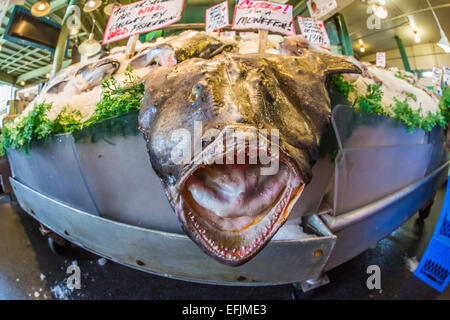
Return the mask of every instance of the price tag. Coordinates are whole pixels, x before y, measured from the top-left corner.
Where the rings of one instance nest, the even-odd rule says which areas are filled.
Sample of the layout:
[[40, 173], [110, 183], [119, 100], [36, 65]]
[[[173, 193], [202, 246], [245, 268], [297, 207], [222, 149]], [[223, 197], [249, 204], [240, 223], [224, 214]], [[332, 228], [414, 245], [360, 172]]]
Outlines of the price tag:
[[306, 39], [312, 43], [320, 46], [329, 50], [331, 49], [331, 44], [323, 21], [314, 18], [310, 18], [298, 16], [298, 22], [301, 33]]
[[278, 32], [290, 36], [295, 34], [292, 6], [283, 4], [260, 1], [242, 0], [235, 6], [235, 10], [233, 20], [233, 29], [257, 29], [268, 30], [274, 32]]
[[205, 32], [213, 32], [221, 29], [229, 25], [229, 15], [228, 0], [207, 9], [205, 15]]
[[130, 37], [135, 34], [144, 33], [163, 28], [178, 21], [181, 17], [183, 6], [183, 0], [143, 0], [138, 2], [114, 7], [106, 27], [102, 44], [106, 44]]
[[337, 7], [337, 1], [335, 0], [308, 0], [307, 5], [308, 8], [312, 18], [320, 19], [324, 17], [329, 13], [336, 9]]
[[443, 68], [443, 82], [444, 88], [449, 87], [450, 87], [450, 67], [444, 65]]
[[441, 68], [433, 67], [433, 70], [432, 83], [437, 86], [440, 86], [442, 81], [443, 71]]
[[377, 52], [376, 55], [376, 66], [379, 67], [386, 68], [386, 52]]

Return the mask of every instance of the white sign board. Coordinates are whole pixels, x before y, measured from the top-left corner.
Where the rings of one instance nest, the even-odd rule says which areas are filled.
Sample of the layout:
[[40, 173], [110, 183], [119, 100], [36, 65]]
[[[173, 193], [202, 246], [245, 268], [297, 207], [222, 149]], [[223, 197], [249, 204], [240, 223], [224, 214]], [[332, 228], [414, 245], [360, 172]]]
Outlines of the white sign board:
[[433, 67], [433, 70], [432, 83], [437, 86], [440, 86], [441, 84], [443, 74], [443, 70], [441, 68]]
[[314, 18], [310, 18], [298, 16], [297, 18], [299, 27], [301, 33], [306, 39], [312, 43], [327, 49], [331, 49], [331, 44], [323, 21]]
[[229, 15], [228, 0], [225, 1], [207, 9], [205, 13], [205, 32], [213, 32], [221, 29], [229, 25]]
[[450, 67], [444, 65], [443, 68], [443, 78], [444, 88], [449, 87], [450, 87]]
[[114, 7], [106, 27], [102, 44], [106, 44], [130, 37], [135, 34], [144, 33], [163, 28], [178, 21], [181, 17], [183, 6], [183, 0], [143, 0], [133, 3]]
[[293, 16], [293, 10], [292, 6], [283, 4], [260, 1], [242, 0], [235, 6], [235, 10], [233, 20], [233, 29], [262, 29], [281, 33], [287, 35], [295, 35], [295, 30]]
[[337, 1], [335, 0], [308, 0], [307, 4], [311, 17], [318, 19], [320, 19], [324, 17], [329, 13], [337, 8]]
[[10, 1], [8, 0], [0, 0], [0, 26], [2, 22], [7, 11], [9, 7]]
[[376, 66], [379, 67], [386, 68], [386, 52], [377, 52], [376, 55]]
[[224, 31], [226, 32], [222, 32], [218, 35], [221, 37], [234, 38], [236, 36], [236, 32], [234, 31]]

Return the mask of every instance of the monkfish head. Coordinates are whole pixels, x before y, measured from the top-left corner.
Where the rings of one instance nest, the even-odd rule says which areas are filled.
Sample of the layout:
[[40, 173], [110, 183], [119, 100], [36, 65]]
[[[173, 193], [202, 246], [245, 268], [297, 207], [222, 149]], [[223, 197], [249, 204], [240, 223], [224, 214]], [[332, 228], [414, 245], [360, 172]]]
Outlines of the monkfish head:
[[299, 199], [304, 187], [311, 180], [311, 168], [317, 158], [319, 142], [326, 126], [330, 120], [330, 102], [326, 87], [326, 76], [341, 72], [360, 72], [356, 66], [342, 58], [328, 54], [304, 50], [301, 56], [220, 54], [212, 59], [191, 59], [169, 68], [157, 68], [145, 78], [145, 96], [139, 118], [141, 130], [146, 140], [152, 166], [162, 181], [169, 200], [185, 232], [205, 252], [222, 263], [234, 266], [241, 265], [253, 257], [265, 246], [287, 219], [292, 208]]

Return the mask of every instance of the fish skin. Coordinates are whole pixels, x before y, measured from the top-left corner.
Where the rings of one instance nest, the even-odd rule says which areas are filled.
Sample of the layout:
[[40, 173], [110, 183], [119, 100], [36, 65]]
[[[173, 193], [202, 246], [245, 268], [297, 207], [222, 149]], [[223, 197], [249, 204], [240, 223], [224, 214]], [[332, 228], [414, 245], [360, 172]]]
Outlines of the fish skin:
[[311, 181], [312, 167], [317, 160], [319, 143], [331, 116], [330, 100], [326, 87], [326, 80], [329, 75], [340, 73], [360, 73], [360, 69], [354, 64], [340, 57], [321, 52], [315, 52], [302, 48], [302, 55], [296, 56], [245, 54], [247, 55], [223, 53], [211, 59], [189, 59], [173, 67], [156, 69], [144, 78], [145, 94], [140, 114], [140, 128], [147, 142], [147, 148], [153, 168], [161, 180], [169, 200], [177, 215], [184, 230], [205, 252], [223, 263], [235, 266], [240, 265], [249, 260], [266, 245], [269, 239], [262, 243], [253, 255], [239, 261], [230, 261], [216, 256], [199, 240], [199, 236], [189, 226], [179, 212], [183, 202], [180, 185], [184, 176], [195, 164], [179, 165], [172, 163], [170, 155], [177, 142], [171, 140], [171, 133], [182, 127], [193, 135], [193, 121], [202, 121], [204, 132], [210, 128], [223, 129], [227, 126], [242, 125], [266, 129], [278, 129], [280, 134], [280, 152], [295, 163], [304, 183]]
[[160, 43], [158, 43], [143, 50], [131, 60], [129, 65], [134, 69], [138, 69], [155, 64], [161, 66], [169, 67], [191, 58], [197, 58], [209, 59], [225, 51], [229, 52], [235, 49], [236, 44], [231, 40], [226, 41], [203, 32], [186, 31], [177, 36], [171, 37]]

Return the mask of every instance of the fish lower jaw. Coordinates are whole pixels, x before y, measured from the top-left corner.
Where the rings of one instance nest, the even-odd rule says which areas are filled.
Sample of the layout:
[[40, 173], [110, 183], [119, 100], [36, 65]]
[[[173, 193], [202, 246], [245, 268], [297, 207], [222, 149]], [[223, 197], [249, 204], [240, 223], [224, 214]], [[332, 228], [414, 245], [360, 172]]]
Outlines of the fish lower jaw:
[[[289, 203], [291, 198], [292, 192], [291, 188], [287, 188], [278, 202], [267, 215], [253, 225], [241, 231], [231, 231], [215, 230], [210, 227], [205, 227], [198, 215], [188, 210], [185, 216], [194, 230], [202, 244], [213, 256], [226, 263], [233, 265], [238, 265], [245, 261], [259, 251], [276, 232], [281, 225], [283, 224], [289, 213]], [[253, 233], [257, 234], [256, 236], [252, 235], [250, 243], [239, 246], [228, 246], [221, 244], [217, 237], [212, 236], [213, 233], [225, 234], [225, 237], [229, 239], [236, 238], [236, 242], [242, 237], [249, 237]]]

